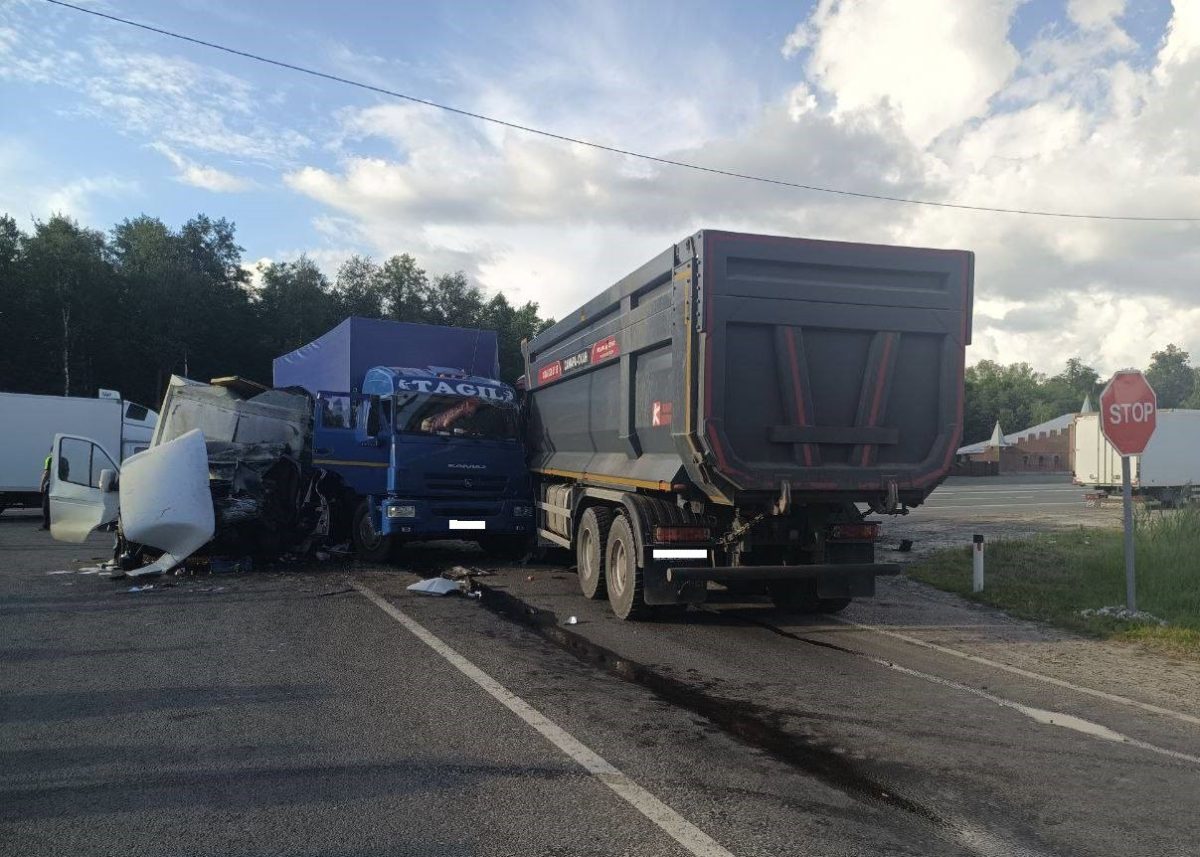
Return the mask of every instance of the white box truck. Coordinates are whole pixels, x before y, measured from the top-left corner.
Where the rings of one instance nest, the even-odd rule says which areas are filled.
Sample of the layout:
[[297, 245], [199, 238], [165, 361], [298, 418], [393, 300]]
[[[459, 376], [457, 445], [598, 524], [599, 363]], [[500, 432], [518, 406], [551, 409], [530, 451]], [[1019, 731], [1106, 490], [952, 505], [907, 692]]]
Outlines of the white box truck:
[[7, 507], [40, 507], [40, 487], [45, 458], [50, 454], [56, 434], [82, 435], [93, 438], [123, 459], [148, 448], [159, 415], [143, 406], [123, 400], [117, 391], [102, 390], [97, 398], [70, 397], [8, 393], [0, 393], [0, 511]]
[[[1166, 409], [1157, 412], [1157, 426], [1144, 452], [1130, 461], [1133, 494], [1149, 497], [1173, 505], [1200, 493], [1200, 410]], [[1079, 414], [1072, 427], [1073, 478], [1076, 484], [1105, 491], [1119, 492], [1122, 488], [1121, 455], [1103, 436], [1098, 413]]]

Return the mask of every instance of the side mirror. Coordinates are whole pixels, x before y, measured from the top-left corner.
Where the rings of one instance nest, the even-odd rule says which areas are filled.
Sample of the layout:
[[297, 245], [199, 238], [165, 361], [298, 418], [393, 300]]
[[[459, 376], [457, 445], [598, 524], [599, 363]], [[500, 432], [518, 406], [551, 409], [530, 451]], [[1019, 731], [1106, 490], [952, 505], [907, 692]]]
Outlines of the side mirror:
[[117, 491], [118, 487], [118, 472], [108, 469], [102, 469], [100, 475], [99, 482], [99, 486], [102, 492], [107, 493], [111, 493]]

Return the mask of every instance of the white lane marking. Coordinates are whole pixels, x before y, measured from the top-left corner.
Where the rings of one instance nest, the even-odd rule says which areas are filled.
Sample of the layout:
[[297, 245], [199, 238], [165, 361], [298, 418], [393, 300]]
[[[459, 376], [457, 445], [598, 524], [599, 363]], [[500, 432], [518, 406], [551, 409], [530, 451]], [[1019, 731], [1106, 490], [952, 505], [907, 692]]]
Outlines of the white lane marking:
[[421, 625], [372, 590], [356, 582], [351, 582], [351, 586], [395, 620], [494, 698], [674, 839], [690, 853], [699, 857], [734, 857], [729, 851], [526, 702], [506, 688]]
[[1028, 706], [955, 681], [899, 665], [892, 662], [863, 653], [859, 653], [869, 661], [907, 675], [981, 697], [1000, 706], [1016, 711], [1042, 724], [1066, 728], [1102, 740], [1125, 744], [1181, 761], [1200, 765], [1200, 757], [1164, 748], [1125, 735], [1100, 724], [1068, 714]]
[[1089, 687], [1078, 685], [1065, 680], [1027, 670], [950, 648], [878, 626], [864, 624], [837, 617], [831, 617], [840, 623], [894, 638], [917, 646], [1031, 679], [1061, 687], [1108, 701], [1133, 707], [1195, 725], [1200, 725], [1200, 717], [1181, 712]]
[[[980, 509], [1003, 508], [1019, 508], [1023, 504], [1015, 503], [1004, 503], [1000, 504], [976, 504], [956, 505], [950, 504], [934, 505], [926, 504], [913, 510], [911, 514], [919, 514], [923, 511], [945, 510], [949, 511], [962, 512]], [[1028, 505], [1032, 508], [1038, 508], [1050, 506], [1076, 506], [1082, 509], [1085, 508], [1083, 499], [1076, 501], [1037, 502]]]

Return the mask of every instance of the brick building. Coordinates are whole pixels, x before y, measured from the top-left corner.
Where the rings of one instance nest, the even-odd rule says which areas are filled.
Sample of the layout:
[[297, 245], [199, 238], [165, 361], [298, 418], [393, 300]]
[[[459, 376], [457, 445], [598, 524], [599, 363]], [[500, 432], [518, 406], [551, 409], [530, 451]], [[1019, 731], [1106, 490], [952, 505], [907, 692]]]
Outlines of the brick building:
[[956, 459], [962, 473], [978, 473], [1063, 472], [1070, 472], [1070, 428], [1077, 414], [1069, 413], [1012, 434], [1004, 434], [998, 421], [989, 440], [964, 446], [957, 451]]

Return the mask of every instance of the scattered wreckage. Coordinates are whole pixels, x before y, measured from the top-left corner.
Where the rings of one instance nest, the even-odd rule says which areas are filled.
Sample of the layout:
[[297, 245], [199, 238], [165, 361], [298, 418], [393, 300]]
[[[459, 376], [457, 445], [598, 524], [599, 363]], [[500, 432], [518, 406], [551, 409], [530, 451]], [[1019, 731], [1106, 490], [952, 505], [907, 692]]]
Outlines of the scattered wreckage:
[[151, 446], [117, 466], [110, 451], [91, 439], [64, 434], [55, 437], [50, 487], [52, 534], [58, 540], [81, 542], [95, 529], [108, 526], [117, 532], [114, 560], [131, 577], [167, 572], [204, 547], [209, 555], [274, 558], [288, 552], [305, 552], [329, 543], [334, 533], [337, 479], [311, 463], [313, 404], [309, 393], [298, 389], [272, 390], [239, 378], [217, 379], [207, 384], [175, 376], [171, 380]]

